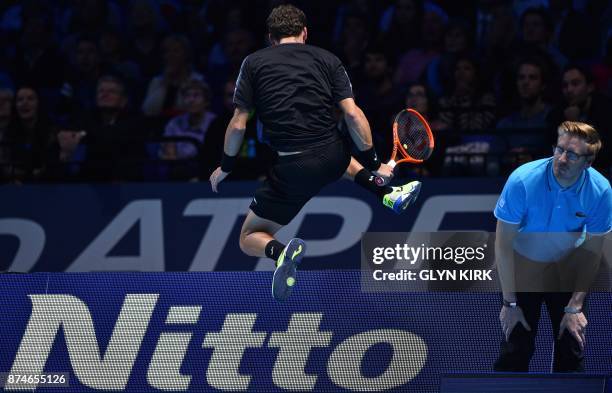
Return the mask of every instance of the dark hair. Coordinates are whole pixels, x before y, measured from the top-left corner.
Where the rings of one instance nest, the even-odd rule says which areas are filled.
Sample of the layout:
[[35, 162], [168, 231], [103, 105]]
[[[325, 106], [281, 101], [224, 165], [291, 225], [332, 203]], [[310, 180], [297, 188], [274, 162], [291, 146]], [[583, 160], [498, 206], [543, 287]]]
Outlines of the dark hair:
[[18, 87], [14, 92], [14, 99], [13, 103], [15, 111], [16, 111], [17, 99], [18, 96], [20, 91], [25, 90], [31, 90], [36, 96], [36, 98], [38, 102], [38, 113], [42, 112], [41, 111], [41, 98], [39, 90], [37, 88], [30, 84], [23, 84]]
[[469, 51], [474, 45], [474, 34], [473, 30], [468, 21], [463, 18], [459, 17], [455, 17], [450, 19], [444, 29], [444, 38], [450, 32], [456, 29], [462, 30], [465, 36], [466, 40], [466, 47], [464, 51], [465, 52]]
[[95, 35], [88, 33], [82, 33], [84, 34], [79, 34], [77, 38], [75, 48], [76, 48], [82, 43], [89, 43], [93, 45], [96, 49], [97, 50], [99, 50], [99, 46], [98, 39]]
[[36, 114], [39, 120], [43, 120], [43, 121], [47, 119], [47, 113], [43, 104], [39, 90], [31, 84], [26, 83], [17, 87], [14, 91], [14, 96], [12, 104], [12, 121], [17, 124], [21, 123], [21, 119], [17, 110], [17, 98], [20, 91], [25, 90], [29, 90], [33, 91], [36, 96], [38, 106]]
[[587, 68], [581, 65], [577, 64], [568, 64], [563, 70], [562, 76], [563, 76], [568, 72], [572, 70], [576, 70], [582, 74], [585, 78], [587, 84], [593, 84], [594, 82], [594, 77], [591, 71]]
[[388, 61], [390, 57], [390, 56], [389, 52], [386, 46], [381, 42], [383, 41], [376, 41], [368, 43], [366, 47], [364, 48], [363, 52], [364, 58], [366, 54], [378, 55], [383, 55]]
[[518, 76], [521, 66], [526, 65], [531, 65], [536, 67], [539, 69], [542, 82], [546, 85], [548, 85], [550, 77], [549, 76], [548, 67], [546, 63], [541, 59], [537, 57], [530, 57], [524, 58], [519, 60], [516, 64], [514, 75], [516, 80]]
[[475, 74], [474, 85], [474, 96], [479, 97], [490, 92], [491, 76], [485, 73], [483, 67], [483, 62], [472, 53], [464, 53], [455, 58], [452, 64], [451, 73], [449, 83], [449, 89], [450, 95], [454, 94], [456, 85], [455, 74], [458, 67], [461, 62], [467, 62], [471, 64], [474, 69]]
[[124, 82], [121, 78], [111, 74], [107, 74], [102, 76], [97, 80], [96, 90], [99, 88], [102, 83], [113, 83], [120, 87], [121, 89], [121, 95], [126, 98], [127, 98], [126, 84]]
[[430, 120], [434, 118], [438, 115], [439, 110], [437, 101], [431, 89], [425, 80], [420, 79], [416, 81], [412, 82], [407, 85], [405, 90], [404, 99], [407, 99], [411, 88], [417, 86], [422, 86], [425, 90], [425, 95], [428, 102], [428, 111], [427, 116]]
[[174, 34], [169, 34], [165, 36], [161, 42], [162, 51], [164, 50], [166, 45], [170, 42], [174, 43], [178, 43], [182, 48], [184, 52], [187, 64], [191, 63], [193, 56], [193, 51], [191, 42], [187, 36], [180, 34], [172, 33]]
[[530, 15], [535, 15], [540, 16], [544, 24], [547, 31], [552, 32], [554, 26], [550, 15], [548, 11], [543, 7], [528, 7], [522, 14], [520, 18], [520, 26], [522, 27], [524, 23], [527, 16]]
[[391, 51], [389, 47], [385, 44], [383, 40], [379, 39], [371, 42], [366, 46], [362, 53], [362, 61], [365, 62], [366, 56], [369, 55], [382, 55], [387, 63], [389, 69], [394, 69], [397, 64], [397, 58]]
[[268, 32], [273, 40], [279, 40], [286, 37], [291, 37], [299, 35], [307, 24], [306, 16], [303, 11], [292, 5], [289, 4], [285, 5], [281, 5], [273, 9], [267, 19]]

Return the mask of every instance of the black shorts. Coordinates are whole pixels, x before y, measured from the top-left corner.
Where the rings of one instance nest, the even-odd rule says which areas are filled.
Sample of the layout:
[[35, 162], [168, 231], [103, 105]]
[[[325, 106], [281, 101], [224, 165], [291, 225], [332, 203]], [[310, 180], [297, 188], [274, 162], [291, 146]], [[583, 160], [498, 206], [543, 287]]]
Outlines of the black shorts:
[[325, 186], [339, 179], [347, 169], [351, 158], [348, 147], [344, 140], [340, 139], [316, 150], [311, 150], [293, 155], [279, 156], [276, 161], [269, 170], [267, 178], [262, 185], [255, 193], [250, 209], [259, 217], [284, 225], [288, 224], [297, 214], [305, 204]]

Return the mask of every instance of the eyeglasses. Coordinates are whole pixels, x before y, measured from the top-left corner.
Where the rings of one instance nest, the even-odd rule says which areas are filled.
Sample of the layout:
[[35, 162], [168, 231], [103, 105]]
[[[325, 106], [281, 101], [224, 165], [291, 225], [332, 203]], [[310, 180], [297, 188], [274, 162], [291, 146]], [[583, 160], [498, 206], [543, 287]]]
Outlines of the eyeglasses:
[[559, 146], [553, 146], [553, 153], [555, 157], [559, 157], [563, 155], [563, 153], [565, 153], [568, 160], [573, 162], [577, 161], [581, 158], [584, 157], [588, 157], [592, 155], [590, 154], [578, 154], [570, 150], [566, 150]]

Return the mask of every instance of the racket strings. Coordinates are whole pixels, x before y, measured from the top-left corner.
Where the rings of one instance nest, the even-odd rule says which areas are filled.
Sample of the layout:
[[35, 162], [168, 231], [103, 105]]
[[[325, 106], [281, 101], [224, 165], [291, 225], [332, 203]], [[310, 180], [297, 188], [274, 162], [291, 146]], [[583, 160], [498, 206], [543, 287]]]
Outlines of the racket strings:
[[400, 114], [396, 120], [397, 124], [397, 133], [400, 144], [408, 154], [411, 157], [418, 160], [424, 160], [428, 158], [431, 153], [429, 135], [425, 125], [415, 116], [405, 111], [404, 113]]

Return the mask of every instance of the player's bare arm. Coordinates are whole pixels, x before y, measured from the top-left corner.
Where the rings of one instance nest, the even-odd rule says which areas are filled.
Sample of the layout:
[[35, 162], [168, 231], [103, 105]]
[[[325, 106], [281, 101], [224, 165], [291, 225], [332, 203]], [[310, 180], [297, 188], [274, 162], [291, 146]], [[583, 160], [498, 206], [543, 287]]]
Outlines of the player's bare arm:
[[339, 105], [343, 113], [346, 122], [348, 126], [351, 137], [360, 151], [365, 151], [373, 147], [371, 131], [368, 121], [363, 112], [356, 104], [353, 98], [347, 98], [339, 102]]
[[[362, 110], [356, 104], [353, 98], [346, 98], [338, 103], [342, 111], [349, 130], [350, 135], [355, 144], [360, 151], [364, 152], [373, 148], [372, 135], [368, 120]], [[393, 168], [382, 162], [380, 166], [376, 171], [373, 171], [374, 174], [384, 179], [386, 184], [393, 176]], [[354, 173], [357, 173], [362, 167], [356, 160], [352, 159], [348, 171], [349, 176], [354, 177]]]
[[231, 166], [242, 144], [249, 114], [247, 110], [238, 107], [235, 110], [226, 130], [224, 145], [224, 163], [215, 169], [211, 175], [210, 178], [211, 185], [214, 192], [218, 192], [218, 184], [225, 179], [231, 170]]

